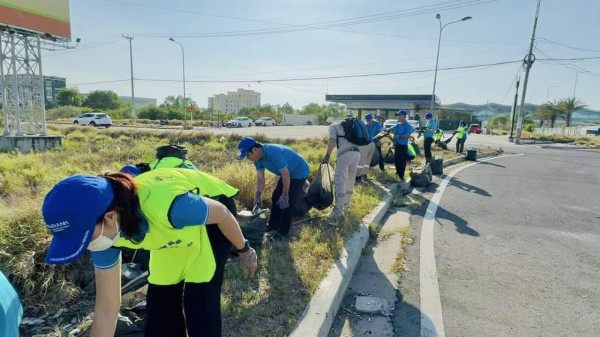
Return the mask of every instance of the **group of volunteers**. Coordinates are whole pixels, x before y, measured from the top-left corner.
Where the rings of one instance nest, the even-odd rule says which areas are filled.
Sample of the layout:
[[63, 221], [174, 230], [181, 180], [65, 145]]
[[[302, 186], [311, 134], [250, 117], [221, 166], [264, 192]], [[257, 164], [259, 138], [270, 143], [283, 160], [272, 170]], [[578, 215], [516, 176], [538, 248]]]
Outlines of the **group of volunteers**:
[[[49, 264], [66, 264], [76, 260], [89, 250], [95, 269], [96, 297], [91, 336], [114, 336], [121, 303], [121, 248], [150, 250], [145, 336], [221, 336], [221, 295], [225, 264], [232, 251], [239, 256], [240, 268], [245, 275], [252, 277], [257, 269], [257, 255], [244, 236], [236, 219], [237, 212], [235, 202], [239, 190], [222, 180], [201, 171], [189, 160], [185, 147], [170, 145], [157, 148], [156, 159], [152, 162], [125, 166], [118, 172], [107, 172], [97, 175], [75, 175], [58, 182], [45, 197], [42, 208], [42, 216], [53, 237], [44, 260]], [[278, 144], [263, 144], [248, 136], [239, 142], [239, 160], [247, 159], [253, 162], [257, 172], [254, 208], [262, 208], [266, 169], [280, 178], [271, 196], [271, 214], [266, 230], [276, 238], [288, 236], [297, 201], [304, 197], [303, 188], [310, 172], [308, 162], [291, 148]], [[333, 149], [338, 148], [334, 176], [335, 193], [334, 206], [327, 217], [340, 220], [349, 209], [356, 179], [365, 180], [375, 150], [379, 153], [379, 168], [384, 171], [383, 154], [373, 138], [383, 130], [381, 124], [368, 114], [358, 136], [350, 123], [354, 118], [332, 123], [328, 129], [329, 141], [322, 164], [328, 163]], [[408, 154], [408, 142], [414, 130], [406, 121], [406, 111], [401, 110], [396, 113], [399, 123], [393, 127], [396, 174], [403, 180]], [[426, 160], [431, 160], [431, 144], [440, 140], [441, 135], [430, 113], [424, 128]], [[462, 124], [457, 131], [462, 150], [466, 133]]]

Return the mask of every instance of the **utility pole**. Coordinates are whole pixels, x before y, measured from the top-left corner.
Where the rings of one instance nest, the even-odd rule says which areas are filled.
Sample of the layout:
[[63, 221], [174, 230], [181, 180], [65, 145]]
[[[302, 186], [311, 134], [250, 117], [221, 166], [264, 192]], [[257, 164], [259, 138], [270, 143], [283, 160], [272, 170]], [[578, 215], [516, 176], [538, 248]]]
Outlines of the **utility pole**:
[[124, 34], [121, 36], [129, 41], [130, 53], [130, 58], [131, 80], [131, 115], [134, 122], [136, 119], [135, 103], [134, 86], [133, 67], [132, 48], [132, 44], [133, 36], [131, 35], [126, 35]]
[[535, 57], [532, 52], [534, 42], [535, 38], [535, 34], [538, 20], [541, 1], [542, 0], [538, 0], [534, 23], [532, 35], [530, 43], [528, 55], [524, 61], [526, 71], [524, 80], [523, 91], [521, 99], [521, 105], [519, 111], [516, 134], [515, 144], [519, 144], [522, 129], [523, 119], [525, 111], [526, 90], [527, 88], [529, 73], [532, 66], [535, 60]]
[[511, 128], [509, 140], [512, 142], [513, 142], [513, 137], [514, 123], [515, 115], [517, 107], [518, 97], [518, 92], [520, 80], [520, 78], [518, 78], [516, 82], [516, 89], [515, 96], [511, 113]]

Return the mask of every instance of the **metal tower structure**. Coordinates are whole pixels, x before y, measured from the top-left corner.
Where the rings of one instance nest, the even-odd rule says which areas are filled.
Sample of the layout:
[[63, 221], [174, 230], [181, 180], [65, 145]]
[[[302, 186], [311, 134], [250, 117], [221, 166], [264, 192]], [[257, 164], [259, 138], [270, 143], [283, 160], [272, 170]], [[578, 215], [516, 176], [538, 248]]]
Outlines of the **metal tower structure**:
[[41, 38], [39, 34], [10, 30], [0, 31], [0, 91], [3, 116], [3, 136], [41, 135], [46, 136], [45, 108], [44, 93], [44, 84], [42, 68], [41, 47]]

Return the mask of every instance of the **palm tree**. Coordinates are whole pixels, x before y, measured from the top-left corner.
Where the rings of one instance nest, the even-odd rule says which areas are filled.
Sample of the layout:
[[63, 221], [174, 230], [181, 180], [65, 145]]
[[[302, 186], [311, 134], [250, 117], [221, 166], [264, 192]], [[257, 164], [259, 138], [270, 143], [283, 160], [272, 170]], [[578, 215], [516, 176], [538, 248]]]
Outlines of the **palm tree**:
[[562, 111], [559, 107], [559, 104], [555, 101], [551, 102], [548, 102], [540, 106], [538, 112], [537, 116], [540, 121], [540, 128], [543, 124], [544, 120], [548, 120], [553, 128], [555, 123], [555, 122], [558, 117], [562, 117]]
[[575, 111], [585, 108], [587, 105], [581, 101], [574, 97], [566, 98], [561, 100], [558, 104], [559, 109], [564, 113], [564, 118], [568, 127], [570, 126], [572, 115]]

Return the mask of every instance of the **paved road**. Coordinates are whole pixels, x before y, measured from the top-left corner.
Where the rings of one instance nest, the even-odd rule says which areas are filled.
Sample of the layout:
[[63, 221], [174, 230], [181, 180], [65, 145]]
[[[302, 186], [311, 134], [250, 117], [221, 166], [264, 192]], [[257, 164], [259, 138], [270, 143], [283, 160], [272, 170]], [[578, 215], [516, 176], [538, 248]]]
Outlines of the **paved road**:
[[[462, 170], [451, 180], [440, 201], [434, 228], [434, 244], [445, 336], [600, 336], [600, 151], [546, 149], [535, 147], [523, 147], [528, 151], [526, 155], [500, 158]], [[402, 303], [398, 305], [395, 320], [397, 336], [420, 336], [419, 255], [421, 217], [416, 215], [413, 219], [417, 241], [408, 253], [409, 264], [400, 288]]]

